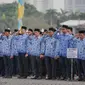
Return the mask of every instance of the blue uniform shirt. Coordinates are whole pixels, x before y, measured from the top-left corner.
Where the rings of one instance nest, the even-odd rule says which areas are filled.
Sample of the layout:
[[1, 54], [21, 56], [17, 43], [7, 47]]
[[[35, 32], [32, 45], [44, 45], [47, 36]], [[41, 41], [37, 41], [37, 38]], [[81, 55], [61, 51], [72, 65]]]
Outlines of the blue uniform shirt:
[[33, 56], [40, 56], [40, 54], [41, 50], [40, 52], [41, 48], [42, 37], [38, 36], [40, 37], [35, 37], [34, 35], [34, 38], [29, 42], [30, 44], [28, 47], [28, 51], [29, 49], [28, 54], [29, 54]]
[[17, 49], [18, 53], [26, 53], [27, 40], [28, 36], [29, 35], [24, 34], [22, 35], [18, 35], [17, 46], [18, 44]]
[[78, 40], [77, 44], [78, 54], [78, 58], [82, 60], [85, 60], [85, 38], [82, 40]]
[[18, 56], [18, 49], [17, 51], [18, 45], [18, 36], [16, 35], [15, 34], [12, 38], [11, 49], [11, 56]]
[[41, 48], [41, 54], [44, 54], [45, 52], [44, 48], [45, 50], [45, 40], [50, 36], [46, 34], [47, 35], [43, 35], [42, 37]]
[[7, 36], [3, 36], [2, 47], [3, 55], [6, 56], [11, 56], [11, 44], [12, 36], [8, 36], [7, 38]]
[[0, 57], [3, 57], [3, 36], [4, 35], [0, 34]]
[[59, 40], [60, 52], [59, 51], [60, 55], [60, 56], [65, 57], [67, 57], [67, 48], [69, 48], [69, 43], [70, 45], [71, 39], [74, 37], [69, 34], [61, 34], [57, 35], [57, 33], [55, 38]]
[[42, 48], [41, 53], [48, 57], [50, 57], [54, 58], [55, 56], [59, 56], [59, 52], [58, 54], [59, 48], [58, 50], [59, 46], [58, 48], [59, 44], [58, 40], [55, 39], [55, 38], [48, 36], [50, 37], [45, 38], [45, 40], [41, 48], [41, 50]]
[[0, 39], [0, 57], [3, 57], [3, 53], [2, 49], [3, 47], [2, 44], [3, 46], [2, 42], [3, 44], [2, 39]]
[[69, 48], [76, 48], [77, 47], [77, 43], [79, 39], [78, 39], [75, 37], [74, 37], [69, 41], [70, 45], [69, 43]]
[[28, 35], [27, 42], [26, 53], [28, 53], [28, 55], [31, 55], [30, 52], [32, 44], [32, 41], [34, 37], [33, 35], [29, 36]]

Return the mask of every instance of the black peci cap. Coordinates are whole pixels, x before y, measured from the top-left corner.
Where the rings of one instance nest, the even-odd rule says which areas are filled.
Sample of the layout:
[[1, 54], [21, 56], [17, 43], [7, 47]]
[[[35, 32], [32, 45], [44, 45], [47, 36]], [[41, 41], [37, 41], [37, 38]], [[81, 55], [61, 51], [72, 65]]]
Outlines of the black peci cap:
[[30, 28], [27, 30], [32, 32], [34, 31]]
[[27, 30], [27, 27], [25, 26], [20, 27], [25, 30]]
[[14, 29], [14, 32], [18, 32], [18, 29]]
[[47, 29], [44, 29], [44, 32], [48, 32]]
[[62, 25], [62, 27], [68, 29], [68, 26], [66, 25]]
[[85, 34], [85, 30], [81, 30], [81, 31], [78, 32], [81, 33]]
[[48, 29], [50, 30], [48, 31], [52, 31], [55, 32], [56, 30], [52, 27]]
[[68, 29], [72, 31], [72, 27], [68, 27]]
[[5, 32], [10, 32], [10, 29], [5, 29]]
[[33, 30], [36, 31], [40, 32], [40, 29], [36, 28]]

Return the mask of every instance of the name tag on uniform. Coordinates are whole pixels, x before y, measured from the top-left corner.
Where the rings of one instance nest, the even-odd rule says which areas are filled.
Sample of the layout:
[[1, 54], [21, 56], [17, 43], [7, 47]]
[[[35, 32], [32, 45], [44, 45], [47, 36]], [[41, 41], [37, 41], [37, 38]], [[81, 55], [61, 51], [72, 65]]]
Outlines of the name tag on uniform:
[[77, 58], [77, 48], [68, 48], [67, 51], [67, 58]]

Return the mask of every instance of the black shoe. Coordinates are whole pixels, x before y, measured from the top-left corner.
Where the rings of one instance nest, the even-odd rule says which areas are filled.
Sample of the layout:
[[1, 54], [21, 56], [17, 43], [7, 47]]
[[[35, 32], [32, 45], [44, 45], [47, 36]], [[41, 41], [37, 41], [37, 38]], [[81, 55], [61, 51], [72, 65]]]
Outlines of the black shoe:
[[65, 78], [61, 77], [60, 80], [65, 80]]
[[18, 79], [23, 79], [23, 76], [18, 76]]
[[71, 78], [67, 78], [67, 81], [71, 81]]
[[42, 79], [42, 76], [39, 76], [38, 79]]
[[60, 77], [55, 78], [58, 80], [60, 80]]
[[4, 76], [1, 78], [6, 78], [8, 76]]
[[52, 80], [56, 80], [56, 77], [52, 77]]
[[53, 78], [49, 77], [47, 78], [45, 79], [47, 80], [51, 80]]
[[23, 76], [24, 79], [28, 78], [26, 77], [28, 76]]
[[2, 78], [12, 78], [12, 76], [5, 76]]
[[8, 78], [12, 78], [12, 76], [8, 76]]
[[78, 81], [83, 81], [83, 79], [81, 78], [79, 78]]
[[84, 79], [81, 81], [85, 81], [85, 77]]
[[33, 79], [38, 79], [38, 76], [34, 76], [36, 77], [30, 78]]

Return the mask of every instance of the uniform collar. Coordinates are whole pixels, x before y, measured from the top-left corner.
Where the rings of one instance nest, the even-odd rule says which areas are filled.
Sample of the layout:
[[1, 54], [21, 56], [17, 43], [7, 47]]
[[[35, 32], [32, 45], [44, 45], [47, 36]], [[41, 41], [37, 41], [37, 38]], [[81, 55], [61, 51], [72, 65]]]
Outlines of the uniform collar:
[[36, 37], [35, 35], [36, 40], [37, 39], [41, 38], [41, 36]]
[[68, 33], [64, 34], [63, 32], [62, 35], [65, 35], [63, 36], [68, 35], [70, 35]]

